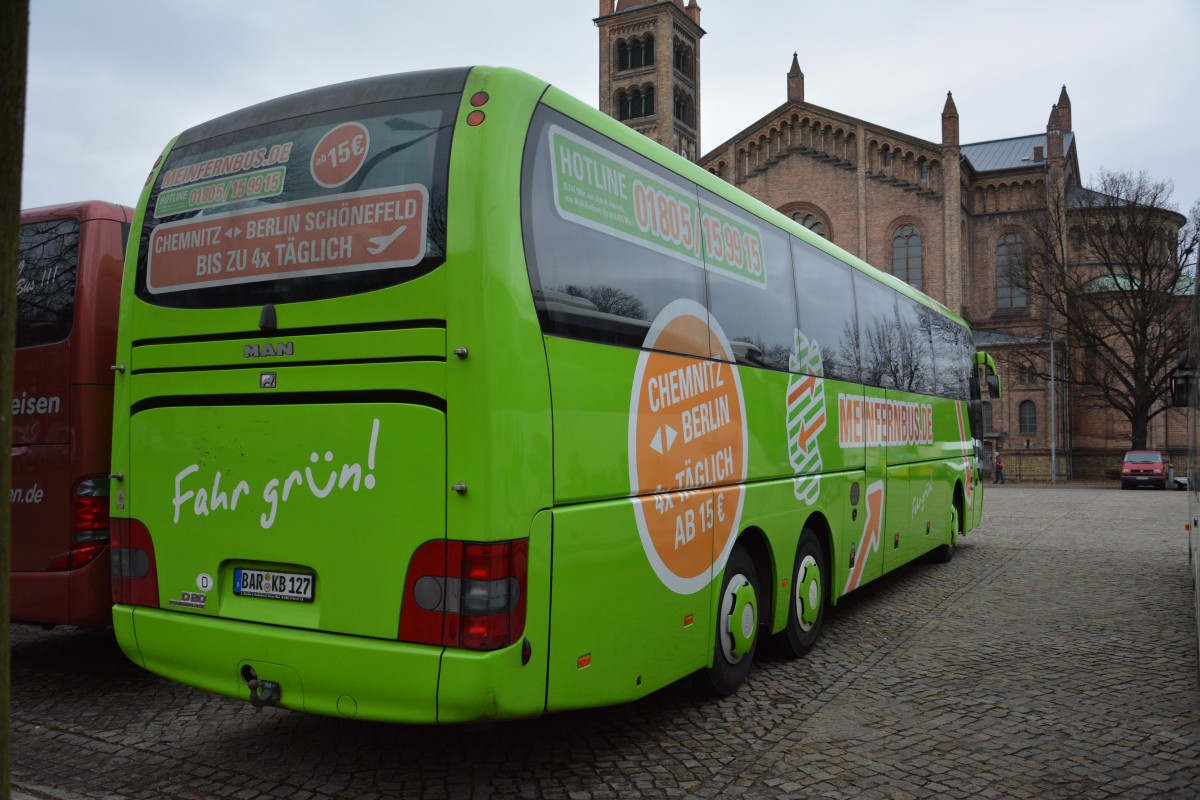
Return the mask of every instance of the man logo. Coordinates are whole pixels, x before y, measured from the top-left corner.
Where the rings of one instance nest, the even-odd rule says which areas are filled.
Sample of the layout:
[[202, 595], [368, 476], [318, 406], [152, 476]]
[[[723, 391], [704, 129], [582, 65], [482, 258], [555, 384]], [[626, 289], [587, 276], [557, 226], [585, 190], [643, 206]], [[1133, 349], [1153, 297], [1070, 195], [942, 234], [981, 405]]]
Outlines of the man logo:
[[294, 355], [294, 349], [293, 342], [290, 341], [286, 342], [244, 345], [244, 359], [289, 356]]

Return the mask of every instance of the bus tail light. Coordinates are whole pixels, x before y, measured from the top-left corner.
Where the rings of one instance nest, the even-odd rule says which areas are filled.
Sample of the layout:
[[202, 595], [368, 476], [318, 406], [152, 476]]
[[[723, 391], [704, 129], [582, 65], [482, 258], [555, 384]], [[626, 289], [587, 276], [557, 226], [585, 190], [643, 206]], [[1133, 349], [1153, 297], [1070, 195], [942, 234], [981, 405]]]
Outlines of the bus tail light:
[[112, 596], [114, 604], [123, 604], [159, 607], [159, 598], [156, 565], [152, 540], [148, 529], [139, 520], [118, 518], [111, 521], [112, 541]]
[[398, 640], [485, 651], [500, 649], [517, 642], [524, 628], [528, 566], [528, 540], [484, 543], [439, 540], [426, 543], [419, 548], [410, 562], [399, 622]]
[[72, 501], [72, 536], [68, 551], [57, 556], [47, 565], [47, 571], [63, 571], [79, 569], [94, 561], [108, 547], [110, 536], [109, 503], [109, 480], [107, 476], [93, 476], [79, 481], [74, 488]]

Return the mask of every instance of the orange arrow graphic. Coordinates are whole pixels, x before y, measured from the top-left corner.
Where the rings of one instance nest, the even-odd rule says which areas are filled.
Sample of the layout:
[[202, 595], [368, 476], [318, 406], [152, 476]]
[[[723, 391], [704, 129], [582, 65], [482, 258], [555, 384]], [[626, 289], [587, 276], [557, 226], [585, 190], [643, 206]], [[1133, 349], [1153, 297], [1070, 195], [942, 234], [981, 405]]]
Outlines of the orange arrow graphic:
[[800, 431], [798, 437], [798, 444], [801, 450], [806, 453], [808, 452], [808, 445], [812, 438], [823, 429], [825, 422], [825, 415], [823, 409], [811, 424], [806, 424], [801, 420]]
[[794, 404], [802, 397], [806, 394], [811, 394], [814, 392], [817, 380], [814, 376], [805, 376], [796, 381], [793, 391], [788, 395], [788, 402], [789, 406]]
[[882, 508], [884, 489], [883, 481], [877, 481], [868, 487], [866, 493], [867, 514], [862, 538], [858, 550], [858, 556], [846, 584], [845, 593], [858, 587], [862, 577], [870, 550], [878, 550], [880, 541], [882, 522]]

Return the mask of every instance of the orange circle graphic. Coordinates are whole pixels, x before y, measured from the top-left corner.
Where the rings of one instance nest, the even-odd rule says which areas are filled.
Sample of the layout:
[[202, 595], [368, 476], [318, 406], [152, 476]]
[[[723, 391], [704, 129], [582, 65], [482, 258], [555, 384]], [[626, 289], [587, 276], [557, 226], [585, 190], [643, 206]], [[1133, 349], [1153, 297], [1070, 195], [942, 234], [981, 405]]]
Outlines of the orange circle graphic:
[[370, 144], [368, 131], [361, 123], [350, 122], [338, 126], [326, 133], [313, 151], [310, 163], [310, 167], [313, 178], [320, 186], [327, 188], [335, 188], [347, 182], [359, 171], [367, 156]]
[[[738, 373], [722, 331], [708, 323], [706, 311], [693, 301], [677, 301], [666, 308], [652, 328], [645, 345], [656, 350], [642, 353], [634, 382], [629, 433], [631, 488], [635, 495], [653, 495], [635, 501], [640, 531], [648, 557], [665, 584], [678, 591], [694, 591], [709, 582], [714, 566], [723, 564], [740, 518], [743, 482], [747, 473], [747, 441], [744, 401]], [[665, 350], [709, 356], [701, 359], [661, 351]]]

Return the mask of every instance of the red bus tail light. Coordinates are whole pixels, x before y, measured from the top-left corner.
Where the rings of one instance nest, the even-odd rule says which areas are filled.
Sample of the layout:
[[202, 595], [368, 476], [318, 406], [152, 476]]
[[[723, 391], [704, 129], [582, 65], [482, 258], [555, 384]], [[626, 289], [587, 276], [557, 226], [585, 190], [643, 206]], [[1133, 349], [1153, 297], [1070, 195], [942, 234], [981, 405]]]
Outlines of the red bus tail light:
[[159, 598], [156, 565], [152, 540], [148, 529], [139, 520], [118, 518], [111, 521], [112, 541], [112, 596], [114, 604], [123, 604], [159, 607]]
[[528, 540], [482, 543], [454, 541], [431, 541], [419, 548], [410, 562], [399, 622], [398, 640], [465, 648], [476, 650], [497, 650], [517, 642], [524, 628], [528, 566]]
[[78, 569], [92, 562], [107, 548], [110, 538], [109, 497], [109, 480], [107, 476], [93, 476], [79, 481], [74, 488], [72, 502], [72, 536], [68, 551], [53, 558], [47, 566], [47, 571], [62, 571]]

